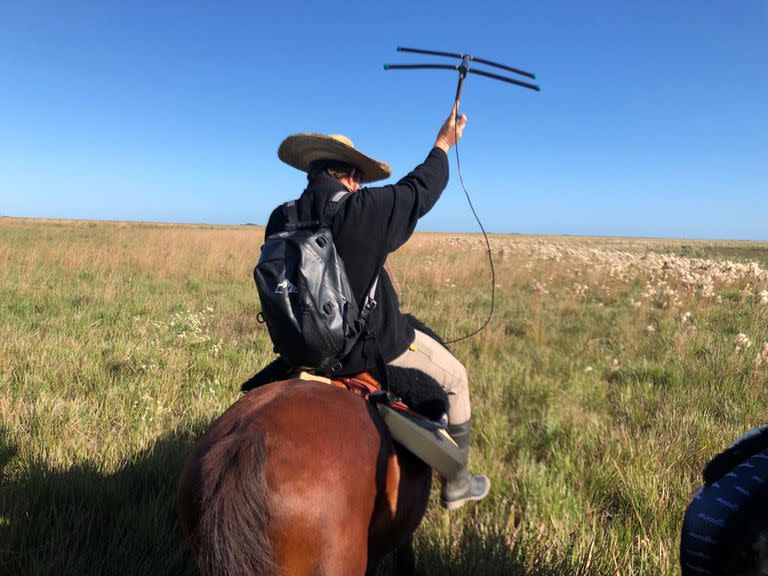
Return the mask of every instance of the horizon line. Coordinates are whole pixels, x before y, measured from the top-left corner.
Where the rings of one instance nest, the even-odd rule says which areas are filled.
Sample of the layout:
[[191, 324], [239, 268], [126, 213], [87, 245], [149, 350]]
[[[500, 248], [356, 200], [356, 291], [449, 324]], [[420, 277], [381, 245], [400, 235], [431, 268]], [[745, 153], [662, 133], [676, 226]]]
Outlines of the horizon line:
[[[23, 216], [0, 215], [0, 221], [7, 220], [74, 223], [131, 224], [143, 225], [188, 226], [243, 228], [248, 227], [265, 228], [267, 224], [261, 224], [248, 222], [237, 224], [188, 221], [118, 219]], [[622, 235], [611, 235], [572, 233], [515, 232], [505, 232], [489, 231], [488, 236], [517, 236], [586, 238], [628, 239], [643, 240], [684, 240], [700, 242], [736, 242], [768, 244], [768, 239], [742, 238], [724, 238], [702, 237], [672, 236]], [[472, 235], [482, 236], [482, 231], [473, 231], [437, 230], [433, 229], [425, 230], [418, 229], [416, 233], [439, 234]]]

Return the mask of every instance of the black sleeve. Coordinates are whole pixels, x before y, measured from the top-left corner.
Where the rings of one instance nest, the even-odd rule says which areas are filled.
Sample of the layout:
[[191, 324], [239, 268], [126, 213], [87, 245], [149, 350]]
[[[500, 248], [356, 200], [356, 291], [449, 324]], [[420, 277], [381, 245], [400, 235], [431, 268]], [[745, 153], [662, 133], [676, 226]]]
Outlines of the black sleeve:
[[281, 357], [278, 357], [245, 382], [240, 387], [241, 392], [247, 392], [257, 387], [274, 382], [287, 379], [290, 375], [292, 368], [290, 364]]
[[448, 344], [443, 339], [443, 338], [427, 325], [423, 322], [411, 314], [404, 314], [404, 316], [411, 327], [423, 333], [432, 338], [445, 348], [450, 351]]
[[444, 151], [434, 147], [423, 163], [395, 184], [387, 186], [361, 189], [356, 203], [360, 209], [361, 224], [365, 225], [370, 232], [379, 231], [385, 241], [388, 253], [394, 251], [406, 242], [414, 232], [418, 220], [434, 206], [447, 184], [449, 175], [448, 159]]

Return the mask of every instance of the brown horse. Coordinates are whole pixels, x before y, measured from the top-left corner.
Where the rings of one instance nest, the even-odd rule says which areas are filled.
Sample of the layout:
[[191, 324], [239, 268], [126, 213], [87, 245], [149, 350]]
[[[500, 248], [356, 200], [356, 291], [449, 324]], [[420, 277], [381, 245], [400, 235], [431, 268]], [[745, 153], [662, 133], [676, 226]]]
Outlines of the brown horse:
[[431, 469], [408, 452], [396, 447], [376, 409], [370, 403], [346, 390], [319, 382], [290, 380], [262, 386], [245, 395], [215, 421], [196, 445], [185, 466], [179, 483], [177, 504], [181, 527], [203, 576], [225, 575], [344, 576], [375, 574], [377, 559], [396, 549], [397, 574], [413, 573], [412, 535], [425, 513], [431, 485]]

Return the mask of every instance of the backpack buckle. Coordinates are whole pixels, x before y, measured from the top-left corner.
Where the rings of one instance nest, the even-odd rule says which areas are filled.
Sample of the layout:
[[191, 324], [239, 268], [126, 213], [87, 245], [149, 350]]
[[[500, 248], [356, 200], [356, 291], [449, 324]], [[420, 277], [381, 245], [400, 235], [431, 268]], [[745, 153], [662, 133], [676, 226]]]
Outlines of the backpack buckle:
[[359, 321], [363, 326], [367, 326], [367, 322], [371, 312], [377, 307], [377, 302], [371, 298], [368, 298], [365, 302], [361, 311], [359, 315]]

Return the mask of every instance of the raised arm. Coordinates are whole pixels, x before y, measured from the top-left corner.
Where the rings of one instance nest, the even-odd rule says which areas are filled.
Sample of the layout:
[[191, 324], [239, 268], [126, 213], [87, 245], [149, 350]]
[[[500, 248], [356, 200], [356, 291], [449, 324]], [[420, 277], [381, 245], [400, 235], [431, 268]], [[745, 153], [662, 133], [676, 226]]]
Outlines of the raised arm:
[[425, 161], [394, 185], [374, 188], [366, 188], [359, 191], [356, 204], [361, 212], [361, 220], [371, 231], [380, 229], [385, 239], [388, 252], [394, 251], [407, 241], [413, 233], [418, 220], [434, 206], [448, 182], [449, 170], [447, 151], [460, 139], [467, 120], [465, 116], [456, 117], [458, 103], [456, 103], [437, 135], [434, 146]]

